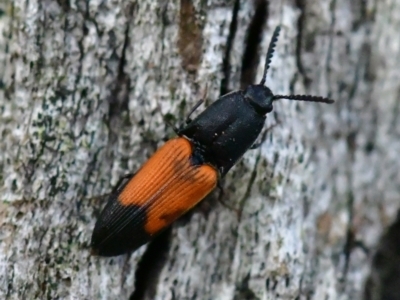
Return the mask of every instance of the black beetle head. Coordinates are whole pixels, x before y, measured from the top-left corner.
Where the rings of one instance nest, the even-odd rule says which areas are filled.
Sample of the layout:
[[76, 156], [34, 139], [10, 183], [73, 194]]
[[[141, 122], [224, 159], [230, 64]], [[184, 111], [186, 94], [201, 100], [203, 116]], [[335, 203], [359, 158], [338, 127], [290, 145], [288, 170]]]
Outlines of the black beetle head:
[[249, 85], [244, 92], [244, 94], [245, 98], [256, 111], [258, 113], [261, 115], [265, 115], [273, 110], [273, 106], [272, 104], [274, 97], [273, 93], [271, 91], [268, 87], [261, 85]]

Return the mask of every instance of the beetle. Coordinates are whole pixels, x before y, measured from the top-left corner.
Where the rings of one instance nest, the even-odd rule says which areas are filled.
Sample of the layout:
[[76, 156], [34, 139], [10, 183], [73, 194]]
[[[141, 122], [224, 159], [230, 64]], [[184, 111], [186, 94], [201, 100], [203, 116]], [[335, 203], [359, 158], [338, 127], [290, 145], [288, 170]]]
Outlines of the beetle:
[[189, 119], [190, 115], [199, 105], [192, 110], [185, 125], [176, 130], [177, 137], [171, 139], [161, 146], [149, 160], [140, 168], [136, 174], [123, 177], [112, 192], [94, 227], [91, 242], [92, 253], [101, 256], [114, 256], [135, 250], [146, 243], [197, 204], [215, 188], [219, 181], [255, 143], [265, 123], [266, 115], [273, 110], [273, 102], [279, 99], [284, 99], [326, 103], [331, 104], [333, 100], [322, 97], [306, 95], [276, 95], [265, 85], [266, 77], [279, 35], [280, 25], [274, 31], [267, 52], [263, 76], [259, 84], [250, 85], [244, 90], [235, 91], [222, 96], [202, 112], [193, 120]]

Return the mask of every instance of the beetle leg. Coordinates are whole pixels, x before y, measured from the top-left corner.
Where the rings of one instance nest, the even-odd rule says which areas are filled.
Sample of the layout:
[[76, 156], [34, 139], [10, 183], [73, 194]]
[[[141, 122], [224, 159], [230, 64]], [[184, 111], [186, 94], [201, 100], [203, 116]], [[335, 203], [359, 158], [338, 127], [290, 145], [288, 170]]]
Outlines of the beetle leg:
[[164, 122], [168, 124], [167, 125], [171, 127], [175, 133], [175, 134], [179, 136], [180, 135], [180, 131], [185, 127], [185, 123], [186, 125], [188, 124], [192, 121], [190, 118], [190, 117], [193, 113], [204, 101], [203, 99], [198, 100], [196, 103], [190, 111], [186, 118], [184, 123], [179, 126], [179, 128], [174, 125], [167, 120], [163, 114], [163, 116]]
[[112, 191], [112, 194], [116, 193], [119, 189], [120, 188], [126, 184], [129, 179], [131, 179], [134, 175], [134, 173], [130, 173], [125, 175], [120, 178], [119, 179], [117, 183], [114, 187]]
[[219, 199], [220, 198], [222, 198], [224, 194], [224, 192], [222, 184], [220, 180], [218, 180], [217, 187], [220, 191]]
[[259, 148], [259, 147], [262, 143], [264, 141], [260, 141], [255, 143], [250, 147], [250, 150], [253, 150]]
[[225, 195], [221, 181], [218, 181], [217, 186], [217, 187], [220, 191], [219, 195], [217, 200], [225, 207], [229, 209], [234, 211], [237, 215], [239, 217], [241, 213], [240, 214], [240, 210], [226, 203], [223, 199], [224, 193]]
[[253, 150], [258, 148], [262, 145], [266, 138], [266, 134], [274, 127], [278, 125], [279, 124], [278, 122], [270, 126], [263, 132], [262, 136], [259, 141], [256, 142], [248, 149]]
[[188, 124], [192, 121], [190, 118], [190, 117], [194, 112], [205, 100], [207, 96], [208, 88], [208, 86], [207, 83], [203, 94], [202, 100], [201, 98], [192, 108], [189, 112], [185, 120], [185, 123]]
[[253, 150], [259, 148], [264, 141], [265, 141], [266, 135], [268, 132], [278, 125], [282, 124], [281, 123], [280, 119], [278, 118], [278, 114], [274, 113], [274, 116], [276, 120], [276, 122], [267, 128], [265, 130], [262, 135], [261, 139], [257, 142], [256, 142], [248, 149]]
[[169, 126], [172, 128], [176, 135], [179, 135], [180, 130], [174, 125], [164, 118], [164, 120], [167, 124]]
[[188, 114], [185, 120], [185, 123], [188, 124], [192, 121], [190, 118], [190, 117], [194, 112], [204, 101], [204, 99], [200, 99], [200, 100], [196, 102], [196, 103], [192, 108]]
[[[109, 194], [108, 193], [103, 195], [98, 196], [101, 198], [108, 198], [110, 195], [111, 194], [116, 194], [129, 180], [130, 179], [135, 175], [134, 173], [130, 173], [125, 175], [120, 178], [119, 179], [117, 183], [113, 188], [112, 192]], [[124, 182], [125, 181], [127, 182]], [[78, 208], [79, 210], [79, 207]]]

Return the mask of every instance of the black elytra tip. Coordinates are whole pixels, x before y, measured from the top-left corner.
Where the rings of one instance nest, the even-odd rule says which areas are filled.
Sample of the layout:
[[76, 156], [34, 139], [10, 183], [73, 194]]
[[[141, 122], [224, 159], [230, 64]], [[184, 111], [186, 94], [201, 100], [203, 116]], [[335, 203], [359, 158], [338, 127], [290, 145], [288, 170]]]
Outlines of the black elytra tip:
[[[107, 257], [119, 255], [134, 251], [149, 241], [152, 237], [145, 231], [145, 225], [147, 221], [147, 210], [141, 206], [135, 205], [123, 206], [118, 200], [118, 194], [111, 194], [108, 202], [104, 208], [94, 227], [91, 240], [91, 255], [96, 256], [102, 256]], [[122, 190], [118, 189], [118, 193]]]

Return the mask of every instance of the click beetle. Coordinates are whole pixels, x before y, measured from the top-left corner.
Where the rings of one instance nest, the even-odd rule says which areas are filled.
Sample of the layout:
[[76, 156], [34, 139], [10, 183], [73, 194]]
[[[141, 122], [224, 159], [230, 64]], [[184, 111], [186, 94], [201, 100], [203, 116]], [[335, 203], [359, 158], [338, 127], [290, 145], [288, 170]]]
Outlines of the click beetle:
[[146, 243], [197, 204], [217, 186], [218, 180], [226, 175], [248, 149], [254, 145], [265, 123], [266, 115], [273, 110], [273, 102], [279, 99], [285, 99], [326, 103], [335, 102], [329, 98], [305, 95], [274, 95], [270, 89], [265, 86], [266, 77], [274, 51], [280, 30], [278, 25], [273, 34], [267, 52], [263, 76], [259, 84], [251, 85], [244, 90], [234, 91], [219, 98], [195, 118], [177, 130], [177, 137], [166, 142], [134, 175], [122, 179], [111, 194], [95, 225], [91, 241], [92, 253], [101, 256], [114, 256], [135, 250]]

